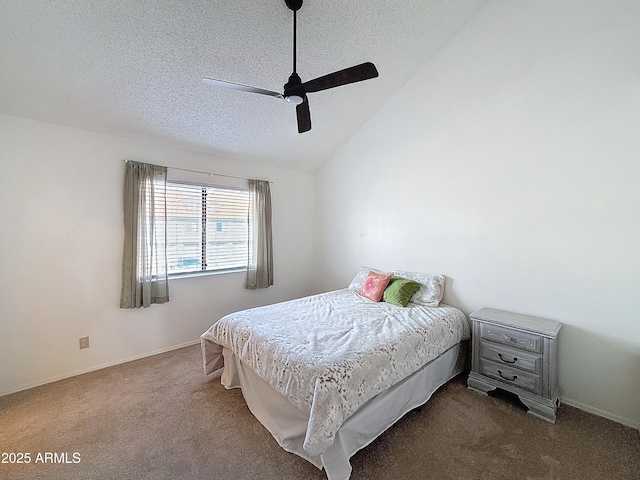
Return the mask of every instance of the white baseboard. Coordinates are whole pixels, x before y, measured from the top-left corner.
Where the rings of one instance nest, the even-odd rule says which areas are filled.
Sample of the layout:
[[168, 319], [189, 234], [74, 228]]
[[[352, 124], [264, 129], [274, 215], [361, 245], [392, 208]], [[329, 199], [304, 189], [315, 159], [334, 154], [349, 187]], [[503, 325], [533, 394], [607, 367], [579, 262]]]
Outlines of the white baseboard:
[[167, 352], [200, 343], [200, 339], [191, 341], [142, 354], [119, 360], [96, 366], [83, 370], [78, 371], [58, 377], [54, 377], [45, 381], [21, 387], [17, 389], [4, 392], [0, 392], [0, 397], [21, 391], [62, 380], [68, 378], [99, 370], [133, 361]]
[[607, 412], [593, 407], [566, 397], [560, 397], [561, 402], [587, 412], [616, 422], [621, 424], [635, 429], [640, 430], [640, 422], [636, 421]]

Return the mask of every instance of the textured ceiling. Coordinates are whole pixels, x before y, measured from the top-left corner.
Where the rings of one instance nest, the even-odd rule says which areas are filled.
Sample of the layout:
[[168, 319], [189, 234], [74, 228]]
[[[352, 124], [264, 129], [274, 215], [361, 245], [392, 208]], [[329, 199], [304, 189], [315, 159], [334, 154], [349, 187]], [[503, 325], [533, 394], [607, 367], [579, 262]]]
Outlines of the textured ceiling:
[[0, 113], [132, 138], [164, 140], [207, 152], [266, 161], [291, 168], [312, 171], [345, 142], [414, 72], [442, 47], [487, 0], [350, 0], [306, 0], [298, 14], [298, 49], [297, 70], [303, 82], [368, 60], [375, 64], [380, 74], [378, 78], [309, 95], [313, 129], [309, 133], [297, 134], [295, 106], [271, 97], [202, 85], [203, 75], [281, 92], [292, 70], [292, 13], [282, 0], [0, 0]]

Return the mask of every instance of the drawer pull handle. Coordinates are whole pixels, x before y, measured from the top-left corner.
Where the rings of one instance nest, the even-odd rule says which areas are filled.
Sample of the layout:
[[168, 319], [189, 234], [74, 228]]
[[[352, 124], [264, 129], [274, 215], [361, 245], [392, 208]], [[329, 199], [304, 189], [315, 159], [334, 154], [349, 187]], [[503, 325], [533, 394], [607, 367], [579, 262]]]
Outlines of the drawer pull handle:
[[508, 378], [504, 376], [503, 375], [501, 370], [498, 370], [498, 373], [500, 377], [508, 381], [514, 381], [518, 378], [517, 375], [513, 375], [513, 378]]
[[516, 356], [515, 358], [514, 356], [513, 361], [505, 360], [502, 355], [501, 353], [498, 353], [499, 358], [505, 363], [512, 364], [516, 363], [518, 359]]

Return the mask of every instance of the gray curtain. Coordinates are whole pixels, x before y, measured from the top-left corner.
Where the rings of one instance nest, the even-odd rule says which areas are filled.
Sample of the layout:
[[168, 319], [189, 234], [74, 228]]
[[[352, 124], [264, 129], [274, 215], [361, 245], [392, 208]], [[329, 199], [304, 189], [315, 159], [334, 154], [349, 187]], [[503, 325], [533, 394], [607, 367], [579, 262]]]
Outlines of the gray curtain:
[[249, 261], [247, 270], [246, 289], [266, 288], [273, 285], [273, 259], [272, 236], [272, 213], [269, 181], [249, 180], [250, 199], [249, 204]]
[[124, 193], [124, 217], [125, 233], [122, 269], [121, 308], [131, 308], [148, 307], [154, 303], [162, 304], [169, 301], [169, 291], [167, 271], [166, 242], [166, 186], [167, 168], [138, 162], [128, 161], [125, 168]]

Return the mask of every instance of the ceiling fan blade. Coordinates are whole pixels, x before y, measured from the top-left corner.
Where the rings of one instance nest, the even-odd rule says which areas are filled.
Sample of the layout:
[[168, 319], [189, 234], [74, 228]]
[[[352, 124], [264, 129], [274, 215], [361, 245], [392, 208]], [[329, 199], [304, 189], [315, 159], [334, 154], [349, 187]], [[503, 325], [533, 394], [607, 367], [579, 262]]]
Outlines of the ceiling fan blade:
[[374, 64], [370, 62], [368, 62], [348, 68], [305, 82], [303, 85], [307, 93], [320, 91], [340, 86], [373, 78], [378, 77], [378, 72]]
[[296, 108], [298, 128], [299, 133], [303, 133], [311, 129], [311, 120], [309, 106], [307, 99], [305, 95], [303, 102], [297, 105]]
[[276, 98], [283, 99], [283, 95], [277, 92], [267, 90], [255, 87], [243, 85], [241, 84], [204, 77], [201, 82], [205, 84], [223, 88], [243, 91], [253, 93], [271, 96]]

